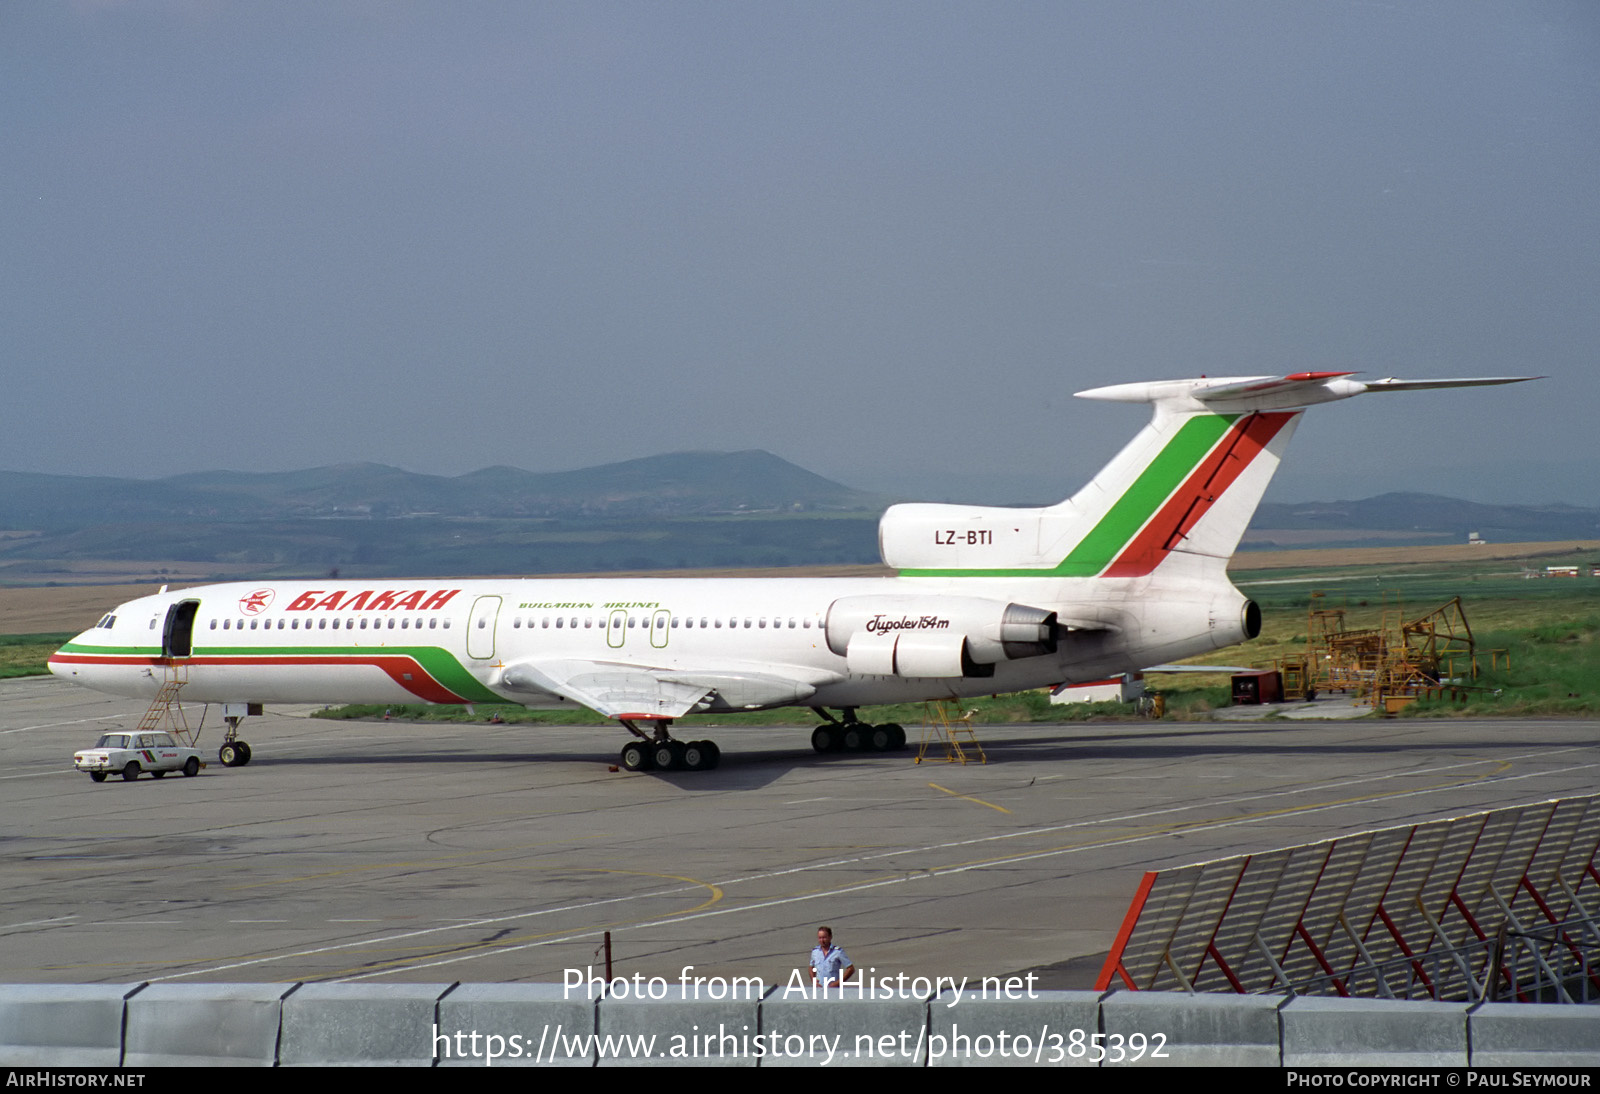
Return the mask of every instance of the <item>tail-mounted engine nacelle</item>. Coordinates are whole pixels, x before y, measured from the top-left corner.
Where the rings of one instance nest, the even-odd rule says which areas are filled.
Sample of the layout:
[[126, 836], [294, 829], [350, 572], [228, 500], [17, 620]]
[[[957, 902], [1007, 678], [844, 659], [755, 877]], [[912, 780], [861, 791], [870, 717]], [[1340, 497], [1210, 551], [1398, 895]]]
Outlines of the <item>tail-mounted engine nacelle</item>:
[[992, 675], [996, 662], [1050, 654], [1057, 650], [1057, 613], [1019, 604], [967, 597], [845, 597], [833, 602], [827, 615], [825, 635], [830, 650], [846, 659], [851, 673], [922, 678]]

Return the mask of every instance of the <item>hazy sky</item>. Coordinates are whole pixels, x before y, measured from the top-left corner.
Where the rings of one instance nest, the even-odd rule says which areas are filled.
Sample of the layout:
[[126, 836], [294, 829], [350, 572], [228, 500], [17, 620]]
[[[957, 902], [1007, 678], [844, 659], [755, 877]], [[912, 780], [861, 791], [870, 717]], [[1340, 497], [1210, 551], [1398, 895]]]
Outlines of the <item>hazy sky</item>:
[[363, 459], [450, 475], [497, 463], [548, 471], [680, 449], [765, 448], [850, 485], [931, 493], [944, 482], [1004, 501], [1069, 493], [1139, 426], [1140, 410], [1070, 399], [1073, 390], [1127, 380], [1344, 368], [1408, 377], [1543, 373], [1552, 379], [1508, 390], [1368, 397], [1322, 409], [1303, 426], [1273, 497], [1364, 496], [1401, 487], [1504, 500], [1600, 502], [1600, 3], [1344, 2], [405, 3], [8, 0], [0, 9], [0, 366], [6, 379], [0, 469], [151, 476], [208, 468], [287, 469]]

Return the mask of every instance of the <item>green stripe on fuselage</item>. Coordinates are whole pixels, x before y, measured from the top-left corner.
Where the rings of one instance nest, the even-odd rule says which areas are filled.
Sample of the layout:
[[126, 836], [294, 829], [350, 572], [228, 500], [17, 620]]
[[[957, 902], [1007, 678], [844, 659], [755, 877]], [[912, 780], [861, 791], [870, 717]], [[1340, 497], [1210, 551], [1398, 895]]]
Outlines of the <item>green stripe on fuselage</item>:
[[66, 653], [108, 655], [118, 655], [132, 657], [161, 657], [161, 651], [159, 647], [98, 646], [68, 642], [59, 648], [58, 652]]
[[302, 646], [272, 647], [197, 647], [194, 656], [328, 656], [353, 658], [365, 656], [409, 656], [444, 687], [470, 702], [501, 702], [505, 701], [480, 683], [449, 651], [439, 647], [359, 646], [306, 647]]
[[978, 576], [999, 577], [1090, 577], [1103, 571], [1182, 483], [1236, 420], [1238, 415], [1201, 415], [1189, 419], [1091, 530], [1060, 563], [1050, 569], [908, 569], [900, 571], [902, 576], [917, 577]]
[[[190, 659], [208, 657], [324, 656], [350, 658], [378, 656], [409, 656], [446, 689], [470, 702], [501, 702], [506, 701], [479, 682], [449, 651], [438, 647], [372, 646], [203, 647], [196, 645]], [[61, 652], [86, 654], [161, 657], [160, 647], [136, 647], [89, 646], [69, 643], [61, 648]]]

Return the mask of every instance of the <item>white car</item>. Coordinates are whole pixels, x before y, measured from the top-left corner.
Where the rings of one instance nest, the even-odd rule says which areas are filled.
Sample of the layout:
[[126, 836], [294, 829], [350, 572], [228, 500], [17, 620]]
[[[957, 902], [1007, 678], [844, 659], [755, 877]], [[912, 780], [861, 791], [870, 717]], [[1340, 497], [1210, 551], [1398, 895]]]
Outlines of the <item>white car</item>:
[[178, 744], [167, 732], [130, 733], [126, 732], [113, 732], [103, 735], [94, 747], [75, 753], [74, 764], [77, 769], [88, 773], [95, 782], [103, 782], [111, 774], [120, 774], [125, 781], [133, 781], [144, 771], [156, 778], [161, 778], [170, 771], [180, 771], [187, 777], [196, 776], [203, 765], [199, 750]]

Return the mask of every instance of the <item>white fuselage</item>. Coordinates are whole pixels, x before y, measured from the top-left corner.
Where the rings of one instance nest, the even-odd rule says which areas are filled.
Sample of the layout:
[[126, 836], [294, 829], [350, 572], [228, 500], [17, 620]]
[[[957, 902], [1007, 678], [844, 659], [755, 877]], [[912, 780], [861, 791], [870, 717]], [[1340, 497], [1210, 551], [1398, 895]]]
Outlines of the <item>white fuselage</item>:
[[[1240, 593], [1223, 582], [1040, 578], [722, 579], [613, 578], [609, 579], [259, 582], [208, 586], [126, 602], [51, 658], [52, 672], [98, 690], [129, 696], [154, 696], [168, 662], [184, 663], [186, 701], [285, 703], [515, 702], [534, 707], [576, 707], [571, 698], [507, 683], [516, 666], [579, 663], [670, 672], [747, 673], [797, 682], [793, 695], [762, 693], [756, 702], [707, 706], [711, 710], [790, 705], [840, 707], [988, 694], [1095, 679], [1210, 650], [1239, 640]], [[928, 678], [851, 671], [849, 660], [828, 646], [826, 624], [836, 600], [856, 597], [909, 598], [934, 610], [949, 597], [1013, 601], [1060, 613], [1065, 626], [1055, 654], [1000, 661], [989, 675]], [[188, 649], [171, 647], [169, 615], [181, 603], [193, 603]]]

